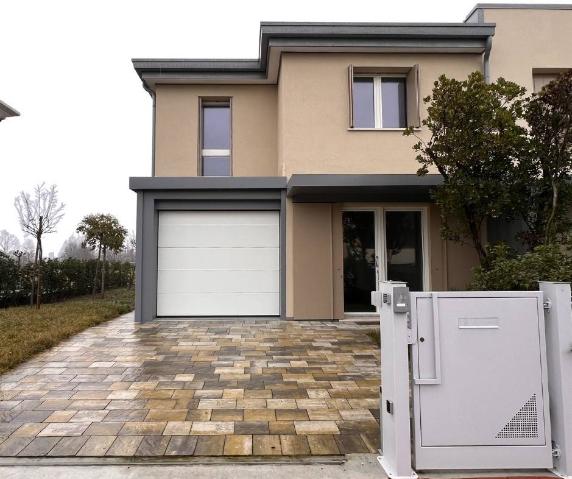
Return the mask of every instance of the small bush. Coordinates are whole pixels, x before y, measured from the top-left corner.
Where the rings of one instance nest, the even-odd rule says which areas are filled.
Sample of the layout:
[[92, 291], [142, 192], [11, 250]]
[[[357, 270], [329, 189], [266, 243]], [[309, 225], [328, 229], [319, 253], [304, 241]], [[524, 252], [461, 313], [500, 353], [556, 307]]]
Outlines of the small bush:
[[477, 267], [473, 272], [473, 277], [469, 287], [473, 290], [497, 290], [501, 291], [520, 290], [538, 290], [538, 281], [563, 281], [568, 282], [572, 281], [572, 257], [561, 245], [537, 246], [533, 251], [518, 255], [505, 244], [498, 244], [489, 248], [489, 255], [486, 267]]

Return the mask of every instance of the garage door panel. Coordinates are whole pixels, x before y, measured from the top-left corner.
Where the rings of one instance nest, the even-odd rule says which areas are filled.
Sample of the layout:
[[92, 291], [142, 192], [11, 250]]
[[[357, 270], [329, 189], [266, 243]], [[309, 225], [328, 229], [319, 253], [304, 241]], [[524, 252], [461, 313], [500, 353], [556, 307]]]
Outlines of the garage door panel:
[[213, 211], [161, 211], [161, 221], [162, 225], [176, 225], [187, 224], [191, 225], [226, 224], [245, 224], [249, 225], [256, 224], [265, 224], [278, 225], [279, 221], [276, 211], [240, 211], [224, 212], [220, 215], [218, 211], [213, 215]]
[[192, 316], [273, 316], [279, 309], [279, 293], [192, 293], [182, 294], [160, 293], [158, 297], [158, 310], [162, 311], [162, 316], [189, 316], [189, 304], [192, 304]]
[[198, 247], [196, 248], [159, 248], [159, 263], [164, 270], [174, 269], [201, 270], [207, 269], [216, 270], [266, 270], [268, 269], [279, 270], [279, 248], [275, 247], [261, 248], [242, 248], [240, 254], [236, 254], [236, 248], [210, 248]]
[[159, 271], [158, 280], [158, 293], [187, 293], [218, 292], [222, 293], [243, 292], [279, 292], [278, 271], [236, 271], [226, 270], [223, 275], [220, 270], [191, 270], [170, 270], [168, 271]]
[[273, 247], [279, 242], [277, 225], [259, 224], [248, 225], [244, 224], [231, 224], [227, 225], [221, 224], [191, 224], [187, 225], [165, 225], [161, 228], [163, 234], [159, 236], [159, 247]]
[[159, 216], [157, 299], [157, 316], [274, 316], [280, 313], [280, 264], [279, 213], [275, 211], [160, 211]]

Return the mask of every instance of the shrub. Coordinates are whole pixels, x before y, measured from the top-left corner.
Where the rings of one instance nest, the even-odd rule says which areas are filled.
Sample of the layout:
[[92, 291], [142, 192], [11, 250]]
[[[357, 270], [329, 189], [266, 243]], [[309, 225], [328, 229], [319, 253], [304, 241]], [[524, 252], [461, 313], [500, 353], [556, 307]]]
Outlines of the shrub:
[[538, 281], [563, 281], [568, 282], [572, 281], [572, 257], [561, 245], [544, 245], [536, 247], [531, 251], [517, 256], [506, 244], [498, 244], [489, 248], [489, 254], [486, 266], [481, 266], [474, 269], [470, 289], [477, 290], [498, 290], [502, 291], [517, 290], [538, 290]]
[[[48, 303], [82, 295], [89, 294], [92, 290], [96, 264], [96, 260], [83, 260], [69, 258], [65, 259], [45, 259], [42, 264], [43, 289], [42, 300]], [[5, 307], [26, 304], [30, 302], [32, 282], [35, 273], [33, 263], [28, 263], [19, 268], [15, 260], [4, 254], [0, 253], [0, 307]], [[114, 261], [108, 263], [106, 269], [106, 283], [109, 288], [132, 287], [134, 283], [134, 265], [128, 262]]]

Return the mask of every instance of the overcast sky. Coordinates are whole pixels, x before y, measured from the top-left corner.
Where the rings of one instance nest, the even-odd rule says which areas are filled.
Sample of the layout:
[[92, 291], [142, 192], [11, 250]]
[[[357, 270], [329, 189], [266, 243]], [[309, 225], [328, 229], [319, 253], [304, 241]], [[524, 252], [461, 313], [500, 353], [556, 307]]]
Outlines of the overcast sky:
[[259, 21], [461, 22], [474, 4], [474, 0], [409, 0], [400, 2], [349, 0], [216, 1], [132, 0], [65, 1], [61, 0], [0, 0], [0, 99], [20, 111], [21, 117], [8, 119], [0, 123], [0, 229], [6, 229], [23, 239], [13, 204], [14, 198], [20, 190], [30, 191], [36, 183], [56, 184], [67, 209], [56, 233], [45, 237], [44, 253], [58, 252], [63, 241], [73, 233], [84, 214], [100, 212], [115, 214], [129, 230], [135, 230], [135, 194], [128, 189], [128, 176], [149, 176], [151, 171], [151, 99], [141, 86], [130, 60], [137, 57], [190, 58], [256, 58], [258, 54]]

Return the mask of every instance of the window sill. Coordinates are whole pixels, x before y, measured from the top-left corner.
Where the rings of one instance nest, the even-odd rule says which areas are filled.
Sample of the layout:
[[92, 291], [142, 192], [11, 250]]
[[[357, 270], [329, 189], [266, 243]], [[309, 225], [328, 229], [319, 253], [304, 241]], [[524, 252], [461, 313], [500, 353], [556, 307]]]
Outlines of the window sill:
[[[348, 131], [404, 131], [408, 128], [347, 128]], [[416, 127], [412, 129], [414, 130], [412, 131], [421, 131], [421, 127]]]

